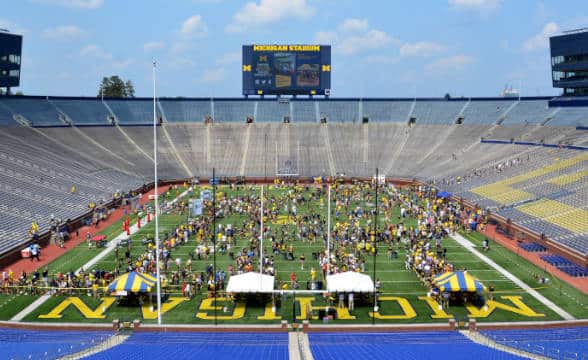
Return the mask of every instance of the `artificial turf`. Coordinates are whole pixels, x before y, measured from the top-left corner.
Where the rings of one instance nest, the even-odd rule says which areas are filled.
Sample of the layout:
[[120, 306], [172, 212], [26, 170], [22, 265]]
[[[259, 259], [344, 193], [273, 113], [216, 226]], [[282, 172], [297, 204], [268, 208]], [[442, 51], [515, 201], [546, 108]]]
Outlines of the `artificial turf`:
[[[486, 318], [478, 318], [478, 321], [508, 321], [559, 320], [559, 316], [495, 270], [481, 261], [448, 236], [443, 241], [443, 246], [447, 248], [447, 259], [458, 269], [463, 268], [487, 285], [492, 284], [495, 288], [495, 300], [513, 306], [504, 296], [520, 296], [522, 301], [533, 310], [545, 316], [529, 317], [498, 309]], [[376, 319], [375, 323], [418, 323], [445, 322], [448, 320], [431, 318], [434, 313], [423, 299], [427, 292], [413, 271], [404, 269], [404, 249], [398, 246], [398, 259], [387, 258], [387, 245], [381, 244], [377, 258], [376, 277], [382, 281], [382, 296], [406, 298], [416, 313], [415, 317], [408, 319]], [[538, 267], [494, 243], [487, 255], [549, 299], [578, 318], [588, 318], [587, 297], [567, 284], [554, 280], [547, 286], [538, 284], [532, 275], [542, 271]], [[312, 244], [294, 240], [293, 244], [295, 251], [295, 261], [282, 260], [281, 255], [275, 256], [276, 278], [288, 281], [290, 272], [295, 272], [301, 285], [310, 278], [310, 267], [316, 267], [319, 280], [322, 276], [318, 263], [312, 257], [312, 253], [324, 250], [321, 240]], [[76, 322], [109, 322], [115, 319], [128, 320], [143, 318], [139, 307], [119, 305], [115, 303], [106, 311], [104, 319], [85, 319], [75, 307], [71, 306], [63, 312], [63, 317], [57, 321]], [[165, 323], [182, 323], [211, 324], [213, 320], [203, 320], [196, 317], [202, 300], [208, 297], [204, 289], [192, 299], [184, 301], [162, 316]], [[50, 273], [75, 270], [96, 255], [99, 251], [82, 244], [49, 265]], [[239, 319], [219, 320], [219, 323], [249, 324], [258, 323], [276, 323], [280, 320], [258, 320], [264, 312], [264, 304], [257, 299], [249, 299], [244, 316]], [[373, 322], [368, 314], [372, 308], [371, 301], [362, 302], [356, 299], [355, 320], [336, 320], [332, 322], [346, 324]], [[186, 222], [188, 214], [170, 214], [159, 217], [160, 235], [171, 232], [176, 226]], [[51, 298], [26, 317], [24, 321], [56, 321], [38, 318], [47, 313], [65, 299], [64, 295]], [[294, 307], [292, 295], [284, 298], [277, 308], [276, 315], [292, 322], [294, 315], [300, 315], [300, 306]], [[324, 190], [320, 198], [307, 206], [299, 206], [299, 214], [318, 213], [325, 219], [327, 215], [326, 196]], [[153, 221], [131, 237], [133, 241], [132, 252], [133, 257], [142, 253], [145, 247], [139, 241], [144, 235], [153, 237]], [[259, 186], [242, 186], [235, 189], [220, 185], [216, 191], [224, 192], [229, 196], [252, 194], [259, 194]], [[181, 258], [184, 264], [197, 243], [192, 236], [188, 245], [179, 245], [172, 252], [172, 258]], [[403, 313], [397, 301], [385, 301], [380, 303], [380, 315], [399, 315]], [[91, 269], [112, 270], [116, 266], [113, 251]], [[453, 305], [445, 311], [458, 319], [466, 319], [469, 313], [463, 306]], [[231, 224], [238, 229], [246, 217], [232, 215], [218, 220], [216, 224]], [[378, 221], [379, 227], [398, 220], [399, 208], [394, 208], [390, 220], [381, 215]], [[212, 256], [207, 260], [194, 260], [192, 266], [194, 271], [204, 271], [206, 265], [213, 262]], [[227, 255], [218, 254], [216, 259], [217, 267], [226, 270], [231, 261]], [[266, 191], [266, 198], [276, 197], [291, 189], [270, 187]], [[100, 301], [81, 293], [80, 298], [92, 309], [100, 305]], [[121, 224], [117, 223], [102, 232], [110, 238], [121, 231]], [[230, 315], [235, 305], [228, 301], [226, 309], [218, 310], [218, 316]], [[483, 237], [477, 233], [463, 235], [479, 246]], [[373, 257], [367, 256], [365, 269], [369, 276], [373, 275]], [[237, 245], [235, 249], [249, 246], [249, 239], [236, 237]], [[362, 196], [353, 204], [368, 208], [373, 205]], [[313, 306], [324, 306], [328, 301], [318, 294], [314, 299]], [[298, 256], [305, 254], [306, 262], [302, 271]], [[175, 197], [182, 189], [176, 189], [167, 194], [168, 199]], [[416, 219], [404, 220], [406, 226], [416, 225]], [[178, 289], [168, 289], [172, 296], [181, 296]], [[268, 253], [271, 248], [268, 240], [264, 245], [264, 252]], [[200, 192], [197, 187], [193, 192], [194, 196]], [[312, 295], [299, 295], [296, 297], [312, 297]], [[147, 324], [156, 320], [144, 319]], [[286, 225], [293, 231], [294, 225]], [[0, 306], [0, 316], [4, 315]], [[269, 223], [270, 227], [279, 226]], [[338, 220], [333, 216], [333, 223]]]

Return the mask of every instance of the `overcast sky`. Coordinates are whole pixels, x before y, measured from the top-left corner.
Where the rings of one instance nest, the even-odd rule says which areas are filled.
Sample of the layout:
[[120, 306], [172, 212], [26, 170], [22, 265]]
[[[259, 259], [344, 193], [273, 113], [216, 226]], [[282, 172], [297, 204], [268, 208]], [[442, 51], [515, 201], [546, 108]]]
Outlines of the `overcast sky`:
[[588, 26], [588, 8], [585, 0], [534, 1], [528, 0], [264, 0], [244, 1], [227, 0], [2, 0], [0, 27], [24, 35], [21, 89], [25, 94], [87, 96], [95, 96], [100, 78], [116, 74], [135, 83], [137, 96], [152, 96], [151, 59], [158, 60], [158, 91], [161, 96], [241, 96], [241, 44], [314, 43], [332, 45], [332, 96], [383, 97], [442, 96], [448, 92], [455, 96], [497, 96], [508, 83], [517, 88], [522, 84], [522, 96], [559, 94], [551, 85], [548, 37], [566, 30]]

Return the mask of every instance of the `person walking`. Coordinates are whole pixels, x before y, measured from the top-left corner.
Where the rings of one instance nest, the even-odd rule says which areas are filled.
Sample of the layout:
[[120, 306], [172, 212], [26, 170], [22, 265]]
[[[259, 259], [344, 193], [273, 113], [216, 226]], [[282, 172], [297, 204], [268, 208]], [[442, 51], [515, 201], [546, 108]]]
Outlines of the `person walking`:
[[30, 247], [31, 261], [36, 258], [38, 262], [39, 261], [40, 261], [39, 253], [40, 253], [39, 249], [39, 245], [37, 243], [33, 243]]

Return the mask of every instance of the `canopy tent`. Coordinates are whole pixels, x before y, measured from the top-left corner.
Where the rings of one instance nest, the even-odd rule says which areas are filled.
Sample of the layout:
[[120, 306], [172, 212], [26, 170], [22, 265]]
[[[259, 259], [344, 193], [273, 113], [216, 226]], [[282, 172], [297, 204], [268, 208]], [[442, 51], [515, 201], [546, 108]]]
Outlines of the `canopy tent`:
[[442, 191], [437, 194], [438, 199], [439, 198], [448, 198], [452, 196], [452, 194], [446, 191]]
[[112, 293], [116, 293], [120, 295], [125, 295], [129, 292], [139, 292], [141, 293], [150, 292], [152, 288], [156, 285], [157, 281], [155, 277], [146, 274], [135, 272], [134, 271], [122, 275], [115, 279], [108, 287], [108, 291]]
[[230, 276], [226, 291], [229, 293], [263, 293], [272, 292], [274, 289], [274, 276], [262, 274], [255, 272], [248, 272], [242, 274]]
[[484, 285], [479, 281], [469, 274], [462, 271], [458, 271], [456, 272], [447, 272], [436, 276], [433, 280], [433, 284], [438, 287], [441, 292], [480, 292], [486, 289]]
[[356, 272], [350, 271], [327, 276], [326, 280], [327, 282], [327, 292], [351, 292], [368, 293], [374, 291], [374, 284], [370, 276]]

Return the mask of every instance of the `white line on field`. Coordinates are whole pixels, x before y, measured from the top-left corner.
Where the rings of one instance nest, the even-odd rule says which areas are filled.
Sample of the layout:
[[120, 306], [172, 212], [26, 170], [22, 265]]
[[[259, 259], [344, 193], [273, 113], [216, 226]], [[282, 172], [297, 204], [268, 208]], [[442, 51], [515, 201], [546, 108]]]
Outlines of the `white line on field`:
[[[107, 255], [116, 247], [119, 241], [128, 238], [127, 232], [121, 232], [118, 236], [111, 240], [110, 240], [105, 249], [80, 268], [76, 270], [77, 274], [82, 268], [86, 270], [90, 268]], [[20, 321], [48, 300], [51, 296], [47, 294], [43, 295], [17, 314], [10, 321]], [[190, 188], [178, 195], [171, 203], [173, 204], [183, 197], [187, 195], [192, 188]], [[140, 230], [136, 223], [130, 227], [130, 233], [135, 234]], [[141, 219], [141, 226], [147, 225], [146, 216]]]
[[471, 242], [459, 234], [455, 234], [450, 236], [457, 242], [467, 249], [473, 254], [517, 285], [539, 301], [540, 302], [548, 307], [566, 320], [576, 320], [573, 316], [542, 295], [505, 269], [483, 254], [479, 252]]

